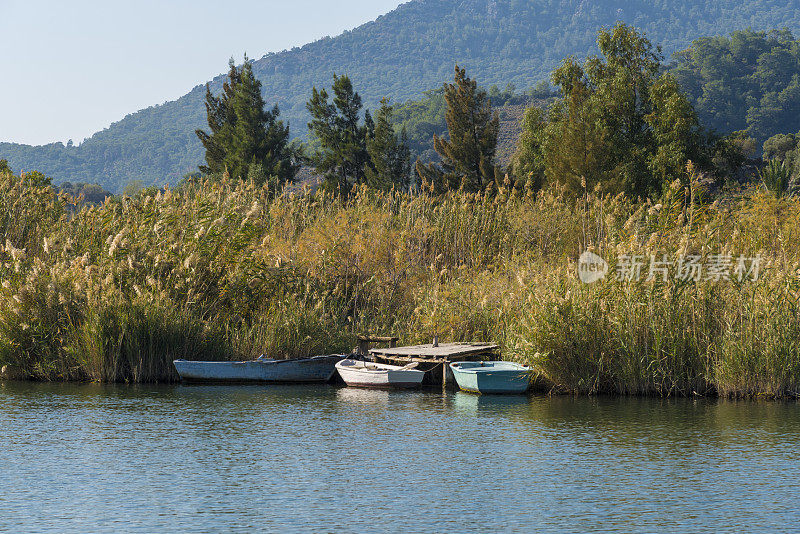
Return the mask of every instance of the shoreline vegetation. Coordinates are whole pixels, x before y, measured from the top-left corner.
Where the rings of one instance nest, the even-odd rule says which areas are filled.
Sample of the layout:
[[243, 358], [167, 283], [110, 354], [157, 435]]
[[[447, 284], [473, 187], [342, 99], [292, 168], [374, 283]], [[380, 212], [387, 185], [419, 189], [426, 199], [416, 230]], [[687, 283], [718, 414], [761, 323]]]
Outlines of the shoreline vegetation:
[[[347, 198], [324, 192], [275, 196], [268, 185], [256, 186], [252, 181], [197, 179], [175, 190], [140, 192], [132, 197], [113, 197], [98, 205], [76, 207], [74, 198], [7, 172], [0, 176], [0, 233], [6, 238], [0, 253], [0, 366], [26, 379], [131, 382], [175, 381], [173, 358], [218, 359], [250, 358], [264, 351], [274, 356], [294, 357], [350, 350], [359, 332], [392, 332], [404, 343], [428, 342], [435, 331], [444, 339], [500, 342], [504, 357], [534, 366], [539, 389], [556, 393], [796, 397], [800, 384], [800, 323], [798, 319], [800, 202], [752, 186], [723, 202], [704, 203], [697, 173], [689, 166], [689, 184], [674, 181], [659, 198], [642, 202], [587, 190], [578, 203], [556, 185], [539, 191], [505, 185], [486, 193], [379, 192], [362, 185]], [[590, 285], [579, 280], [575, 260], [584, 249], [610, 259], [625, 254], [761, 255], [762, 265], [758, 280], [681, 281], [675, 277], [621, 281], [612, 275]]]
[[[0, 159], [0, 368], [4, 376], [42, 380], [148, 382], [177, 380], [173, 359], [216, 360], [306, 356], [349, 352], [360, 333], [393, 334], [406, 343], [454, 340], [499, 343], [504, 357], [535, 368], [537, 389], [555, 393], [793, 398], [800, 396], [800, 176], [795, 171], [800, 154], [797, 135], [774, 136], [763, 144], [768, 163], [749, 159], [756, 142], [741, 131], [722, 138], [704, 126], [673, 76], [664, 70], [659, 51], [638, 31], [621, 23], [598, 33], [599, 54], [581, 64], [568, 57], [551, 76], [558, 93], [546, 109], [528, 107], [514, 158], [508, 167], [497, 162], [499, 118], [486, 91], [456, 65], [453, 83], [443, 85], [447, 136], [432, 135], [436, 161], [412, 163], [405, 130], [393, 123], [393, 108], [386, 99], [372, 116], [346, 75], [334, 76], [332, 90], [313, 88], [309, 102], [311, 146], [290, 143], [277, 106], [266, 112], [261, 87], [249, 63], [231, 69], [220, 94], [207, 90], [208, 131], [196, 131], [206, 150], [205, 166], [174, 188], [133, 190], [92, 205], [52, 186], [42, 173], [13, 174]], [[290, 187], [301, 164], [314, 166], [318, 189]], [[586, 284], [586, 257], [595, 268], [609, 269], [605, 277]], [[686, 258], [696, 265], [686, 273]]]

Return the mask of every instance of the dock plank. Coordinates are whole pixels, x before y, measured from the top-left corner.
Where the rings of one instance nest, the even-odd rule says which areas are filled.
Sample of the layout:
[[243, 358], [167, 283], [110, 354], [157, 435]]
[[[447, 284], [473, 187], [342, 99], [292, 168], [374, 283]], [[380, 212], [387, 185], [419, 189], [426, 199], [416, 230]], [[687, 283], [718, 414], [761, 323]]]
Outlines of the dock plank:
[[431, 344], [427, 344], [399, 347], [370, 349], [370, 354], [387, 357], [413, 357], [435, 359], [450, 359], [493, 351], [499, 349], [499, 345], [488, 343], [441, 343], [435, 347]]
[[476, 359], [495, 360], [500, 347], [496, 344], [488, 343], [441, 343], [434, 347], [433, 344], [416, 345], [400, 347], [378, 348], [369, 350], [370, 357], [376, 361], [396, 365], [403, 365], [413, 362], [419, 365], [419, 369], [426, 372], [425, 379], [429, 385], [439, 382], [446, 389], [453, 387], [452, 373], [449, 368], [450, 362]]

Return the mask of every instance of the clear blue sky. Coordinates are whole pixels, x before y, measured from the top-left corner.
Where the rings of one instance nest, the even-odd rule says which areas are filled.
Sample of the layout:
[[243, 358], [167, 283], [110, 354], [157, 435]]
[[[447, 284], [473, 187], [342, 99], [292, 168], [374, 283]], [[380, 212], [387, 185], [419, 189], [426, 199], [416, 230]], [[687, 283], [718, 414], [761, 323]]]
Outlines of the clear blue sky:
[[245, 52], [252, 58], [260, 58], [264, 53], [299, 46], [327, 35], [333, 36], [373, 19], [399, 5], [404, 0], [105, 0], [56, 1], [52, 0], [0, 0], [0, 141], [40, 144], [71, 139], [76, 143], [134, 111], [180, 97], [196, 85], [226, 71], [228, 59], [233, 55], [239, 62]]

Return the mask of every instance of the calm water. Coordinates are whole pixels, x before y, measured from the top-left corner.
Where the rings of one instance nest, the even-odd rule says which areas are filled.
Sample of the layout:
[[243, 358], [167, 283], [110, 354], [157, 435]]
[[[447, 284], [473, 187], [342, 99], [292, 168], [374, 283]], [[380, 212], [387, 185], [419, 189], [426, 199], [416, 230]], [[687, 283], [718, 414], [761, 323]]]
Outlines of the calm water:
[[0, 383], [0, 531], [100, 532], [105, 531], [170, 531], [393, 532], [664, 531], [788, 531], [800, 526], [800, 408], [798, 404], [645, 399], [497, 398], [427, 392], [386, 392], [311, 386], [255, 387], [191, 386], [155, 387], [121, 387]]

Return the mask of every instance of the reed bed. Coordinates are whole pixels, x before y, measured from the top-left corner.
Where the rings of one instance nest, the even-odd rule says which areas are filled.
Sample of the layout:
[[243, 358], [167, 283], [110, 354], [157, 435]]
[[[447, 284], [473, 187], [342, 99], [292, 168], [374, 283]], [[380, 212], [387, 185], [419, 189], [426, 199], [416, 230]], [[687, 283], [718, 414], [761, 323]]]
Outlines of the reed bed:
[[[222, 179], [189, 183], [176, 190], [113, 198], [98, 206], [80, 206], [72, 199], [8, 174], [0, 176], [0, 360], [7, 376], [36, 379], [149, 382], [176, 380], [171, 361], [176, 358], [217, 359], [251, 358], [263, 352], [282, 358], [350, 350], [359, 332], [399, 334], [402, 342], [427, 342], [437, 332], [441, 339], [500, 342], [505, 356], [535, 366], [541, 386], [550, 391], [581, 394], [708, 395], [790, 397], [800, 392], [799, 260], [800, 202], [752, 188], [725, 202], [707, 203], [690, 167], [685, 183], [674, 182], [657, 201], [638, 202], [588, 191], [578, 200], [555, 188], [535, 193], [506, 186], [484, 194], [381, 193], [362, 188], [346, 199], [320, 193], [276, 196], [266, 187]], [[683, 280], [672, 277], [649, 279], [616, 280], [616, 258], [635, 254], [646, 258], [695, 254], [706, 260], [716, 254], [762, 258], [758, 279]], [[609, 260], [612, 268], [605, 279], [586, 285], [577, 276], [576, 258], [587, 249]]]

